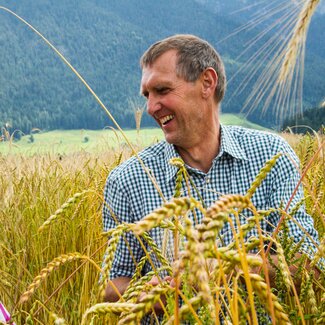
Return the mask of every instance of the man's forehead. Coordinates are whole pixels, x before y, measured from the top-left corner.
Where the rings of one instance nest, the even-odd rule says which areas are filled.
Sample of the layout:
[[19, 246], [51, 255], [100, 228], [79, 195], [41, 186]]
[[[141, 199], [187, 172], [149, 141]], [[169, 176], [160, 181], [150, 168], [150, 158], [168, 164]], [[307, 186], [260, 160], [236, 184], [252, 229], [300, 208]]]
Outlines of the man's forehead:
[[142, 72], [142, 74], [141, 83], [143, 87], [145, 84], [157, 81], [164, 83], [171, 83], [171, 81], [175, 76], [176, 78], [176, 67], [175, 62], [173, 58], [173, 54], [172, 56], [161, 57], [156, 60], [152, 65], [143, 67]]
[[151, 69], [165, 71], [167, 72], [174, 71], [176, 67], [177, 57], [177, 51], [175, 50], [168, 50], [156, 58], [155, 59], [154, 61], [147, 65], [142, 68], [142, 71], [147, 70], [153, 70]]

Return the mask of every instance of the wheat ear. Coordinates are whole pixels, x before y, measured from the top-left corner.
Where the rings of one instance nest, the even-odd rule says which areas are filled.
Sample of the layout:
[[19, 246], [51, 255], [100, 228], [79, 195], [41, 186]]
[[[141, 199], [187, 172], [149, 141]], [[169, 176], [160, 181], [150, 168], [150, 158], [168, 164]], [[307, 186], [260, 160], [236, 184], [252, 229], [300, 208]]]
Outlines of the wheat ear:
[[285, 50], [285, 54], [284, 58], [279, 74], [279, 83], [283, 83], [291, 74], [294, 69], [298, 54], [299, 50], [304, 43], [306, 38], [307, 32], [310, 22], [312, 16], [320, 0], [307, 0], [298, 17], [298, 19], [291, 38]]
[[[221, 276], [219, 274], [228, 274], [234, 270], [234, 266], [237, 265], [242, 269], [241, 258], [237, 250], [231, 250], [232, 243], [225, 247], [220, 247], [212, 254], [212, 258], [217, 259], [214, 265], [214, 270], [211, 270], [210, 278], [214, 281]], [[262, 262], [259, 256], [247, 255], [245, 258], [248, 265], [252, 268], [259, 266], [261, 266]], [[255, 237], [251, 237], [245, 244], [245, 251], [250, 251], [260, 245], [260, 239]]]
[[[221, 259], [232, 264], [239, 264], [240, 266], [242, 257], [237, 250], [230, 250], [229, 251], [227, 247], [222, 247], [218, 249], [217, 253]], [[262, 262], [260, 258], [257, 256], [246, 255], [245, 258], [249, 266], [254, 267], [261, 266]]]
[[317, 321], [316, 320], [316, 324], [325, 324], [325, 292], [324, 290], [321, 296], [321, 303], [319, 307], [320, 313], [320, 314]]
[[261, 169], [259, 173], [256, 177], [254, 181], [252, 183], [246, 194], [247, 197], [250, 198], [252, 197], [256, 190], [261, 184], [264, 179], [265, 179], [267, 175], [270, 171], [275, 165], [277, 160], [282, 154], [283, 153], [278, 153], [268, 161], [265, 164]]
[[128, 228], [128, 226], [124, 224], [120, 224], [115, 228], [111, 234], [111, 237], [108, 242], [104, 260], [103, 263], [103, 267], [102, 271], [103, 275], [100, 282], [100, 292], [104, 293], [107, 284], [107, 280], [109, 279], [110, 270], [114, 259], [114, 255], [117, 247], [118, 242], [121, 236]]
[[165, 287], [156, 286], [139, 302], [130, 310], [128, 315], [125, 317], [119, 320], [118, 324], [133, 324], [135, 325], [139, 323], [139, 322], [146, 313], [148, 313], [155, 303], [159, 301], [161, 297], [161, 295], [165, 295], [170, 289], [171, 288]]
[[288, 266], [286, 260], [284, 252], [282, 246], [278, 241], [276, 244], [277, 255], [278, 257], [278, 267], [281, 273], [281, 277], [284, 283], [287, 290], [290, 291], [291, 286], [290, 277], [291, 279], [291, 274]]
[[34, 278], [33, 282], [30, 284], [26, 292], [23, 293], [20, 299], [20, 303], [22, 303], [26, 302], [39, 286], [41, 282], [45, 280], [51, 272], [63, 264], [74, 261], [78, 259], [84, 259], [89, 260], [89, 256], [82, 255], [79, 253], [70, 253], [68, 254], [64, 254], [54, 259], [54, 260], [47, 264], [47, 266], [41, 270], [40, 274]]
[[114, 313], [119, 314], [123, 312], [128, 312], [133, 308], [134, 308], [135, 304], [129, 303], [120, 303], [116, 302], [118, 303], [99, 303], [94, 305], [88, 309], [86, 311], [83, 315], [81, 325], [88, 324], [86, 321], [87, 321], [87, 319], [90, 314], [107, 314]]
[[313, 288], [313, 287], [312, 283], [308, 288], [307, 292], [307, 296], [308, 306], [310, 309], [311, 314], [316, 315], [318, 314], [318, 310], [316, 297], [315, 292]]
[[180, 158], [173, 158], [169, 160], [169, 162], [170, 164], [178, 168], [178, 170], [176, 176], [175, 188], [174, 197], [180, 197], [181, 195], [182, 182], [184, 178], [184, 176], [186, 172], [185, 165], [184, 161]]
[[316, 298], [315, 293], [313, 287], [313, 274], [312, 272], [310, 277], [309, 273], [305, 270], [303, 273], [303, 277], [301, 287], [300, 297], [299, 297], [301, 302], [303, 303], [305, 312], [307, 308], [310, 308], [311, 313], [316, 315], [318, 311]]
[[90, 191], [86, 190], [75, 194], [64, 203], [60, 208], [55, 211], [53, 215], [52, 215], [39, 227], [38, 231], [42, 231], [46, 228], [52, 223], [56, 220], [57, 220], [59, 216], [63, 214], [63, 212], [67, 209], [73, 204], [82, 196], [86, 193]]
[[146, 241], [156, 256], [160, 261], [162, 264], [162, 266], [165, 266], [168, 271], [169, 274], [173, 273], [172, 272], [172, 268], [171, 270], [170, 264], [167, 259], [163, 255], [161, 251], [158, 247], [156, 243], [154, 241], [148, 234], [149, 233], [144, 233], [142, 236]]
[[153, 272], [149, 272], [145, 275], [133, 283], [133, 285], [129, 285], [123, 294], [123, 300], [130, 302], [136, 302], [141, 293], [144, 292], [149, 291], [147, 290], [148, 284], [147, 284], [155, 274], [154, 270]]
[[199, 234], [197, 230], [193, 227], [192, 222], [188, 217], [185, 217], [185, 231], [187, 239], [186, 247], [187, 255], [186, 252], [183, 256], [189, 257], [189, 260], [191, 267], [192, 278], [198, 286], [198, 289], [205, 301], [211, 304], [213, 300], [209, 284], [209, 279], [207, 269], [205, 268], [204, 247], [204, 243], [199, 243]]
[[[146, 255], [144, 255], [137, 264], [136, 269], [132, 277], [130, 282], [129, 283], [128, 288], [132, 287], [138, 280], [140, 277], [141, 279], [141, 272], [145, 263], [147, 260], [148, 256]], [[127, 290], [126, 288], [125, 293]]]
[[148, 283], [152, 278], [154, 276], [160, 273], [161, 272], [166, 270], [166, 267], [162, 267], [158, 269], [156, 270], [158, 271], [152, 271], [143, 276], [139, 279], [132, 285], [129, 284], [128, 288], [125, 291], [123, 295], [123, 300], [130, 302], [136, 301], [142, 292], [146, 292], [148, 287]]
[[142, 235], [143, 233], [148, 231], [155, 227], [159, 226], [162, 220], [169, 218], [173, 216], [178, 216], [182, 215], [195, 208], [201, 208], [201, 203], [197, 201], [193, 198], [189, 198], [185, 197], [186, 198], [173, 198], [170, 202], [163, 204], [163, 206], [157, 209], [148, 215], [135, 224], [129, 224], [130, 229], [137, 235]]
[[227, 212], [236, 208], [240, 210], [251, 206], [251, 202], [247, 196], [237, 195], [224, 195], [218, 200], [207, 210], [206, 215], [202, 220], [201, 224], [196, 225], [196, 229], [199, 231], [200, 237], [200, 241], [203, 241], [205, 244], [205, 251], [208, 252], [215, 242], [215, 239], [219, 230], [223, 227], [225, 222], [227, 222], [229, 213]]
[[219, 198], [219, 200], [214, 203], [207, 211], [206, 215], [206, 219], [205, 217], [202, 222], [204, 222], [209, 221], [214, 219], [215, 214], [226, 211], [230, 211], [232, 209], [236, 209], [241, 210], [250, 207], [251, 205], [249, 198], [246, 197], [248, 196], [236, 195], [231, 194], [229, 195], [225, 195]]
[[325, 312], [322, 312], [319, 316], [318, 320], [317, 318], [316, 324], [319, 324], [320, 325], [325, 323]]
[[[251, 274], [250, 272], [249, 276], [251, 280], [252, 285], [256, 293], [265, 304], [266, 309], [270, 312], [269, 307], [270, 307], [268, 303], [268, 294], [267, 285], [264, 280], [260, 275], [256, 274]], [[271, 294], [271, 298], [273, 302], [274, 310], [274, 314], [276, 318], [276, 323], [281, 325], [283, 324], [287, 324], [287, 325], [291, 324], [287, 315], [284, 310], [282, 306], [279, 302], [276, 296], [272, 293]]]

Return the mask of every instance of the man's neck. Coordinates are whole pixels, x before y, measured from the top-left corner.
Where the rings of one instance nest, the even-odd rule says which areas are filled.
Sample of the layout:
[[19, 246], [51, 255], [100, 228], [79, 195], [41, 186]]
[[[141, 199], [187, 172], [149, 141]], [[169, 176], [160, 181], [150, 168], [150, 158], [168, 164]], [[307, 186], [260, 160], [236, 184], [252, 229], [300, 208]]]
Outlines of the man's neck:
[[220, 125], [214, 132], [208, 133], [206, 138], [196, 145], [189, 148], [185, 148], [175, 147], [184, 161], [188, 165], [194, 168], [196, 168], [206, 173], [211, 169], [213, 159], [218, 155], [220, 148]]

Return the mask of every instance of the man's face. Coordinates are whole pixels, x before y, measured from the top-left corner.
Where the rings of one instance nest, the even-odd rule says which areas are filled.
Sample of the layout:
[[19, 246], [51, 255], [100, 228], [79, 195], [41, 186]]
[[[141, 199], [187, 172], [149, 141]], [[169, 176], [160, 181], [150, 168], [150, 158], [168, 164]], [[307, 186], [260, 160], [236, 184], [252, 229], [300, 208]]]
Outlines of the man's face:
[[188, 82], [176, 75], [176, 64], [177, 58], [176, 51], [172, 50], [163, 54], [150, 66], [144, 67], [142, 73], [141, 88], [141, 92], [147, 99], [147, 108], [148, 112], [156, 121], [160, 126], [164, 133], [167, 142], [168, 142], [185, 149], [190, 148], [196, 145], [203, 140], [206, 129], [205, 121], [207, 117], [204, 102], [202, 95], [202, 83], [200, 78], [194, 82]]

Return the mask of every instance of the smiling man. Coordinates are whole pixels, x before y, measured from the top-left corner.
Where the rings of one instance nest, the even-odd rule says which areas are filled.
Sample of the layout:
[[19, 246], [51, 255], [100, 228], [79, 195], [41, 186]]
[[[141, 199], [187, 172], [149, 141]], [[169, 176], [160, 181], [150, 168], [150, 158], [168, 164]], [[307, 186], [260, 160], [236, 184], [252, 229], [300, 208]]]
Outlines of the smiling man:
[[[259, 209], [267, 210], [271, 207], [278, 207], [288, 202], [300, 177], [296, 167], [300, 163], [290, 146], [279, 136], [237, 127], [224, 126], [219, 124], [219, 114], [220, 104], [224, 96], [226, 79], [224, 67], [219, 55], [209, 43], [193, 35], [176, 35], [153, 44], [144, 54], [140, 62], [142, 70], [141, 92], [146, 99], [148, 112], [156, 121], [164, 132], [165, 140], [143, 150], [139, 156], [150, 171], [160, 189], [158, 192], [136, 157], [131, 158], [112, 171], [107, 180], [105, 191], [105, 205], [103, 211], [103, 223], [106, 231], [114, 227], [120, 222], [135, 223], [173, 197], [177, 168], [168, 163], [173, 156], [182, 158], [196, 190], [190, 189], [183, 183], [182, 196], [192, 195], [208, 207], [216, 201], [221, 194], [245, 194], [264, 163], [281, 151], [283, 154], [252, 198], [253, 204]], [[137, 239], [128, 232], [119, 243], [110, 274], [112, 281], [121, 293], [126, 289], [138, 263], [144, 253]], [[295, 215], [296, 222], [311, 235], [307, 237], [301, 250], [308, 251], [313, 247], [311, 238], [317, 242], [317, 235], [311, 218], [302, 207]], [[266, 220], [261, 221], [261, 229], [268, 233], [272, 233], [280, 218], [277, 213], [271, 213]], [[305, 234], [295, 222], [288, 222], [290, 234], [297, 243]], [[163, 236], [163, 229], [155, 228], [149, 233], [158, 246], [162, 248]], [[232, 240], [231, 226], [226, 224], [221, 233], [224, 245], [228, 245]], [[108, 301], [116, 301], [118, 296], [112, 287], [108, 285], [105, 298]], [[302, 193], [301, 187], [292, 200], [291, 207], [301, 200]], [[151, 271], [151, 264], [147, 262], [142, 269], [144, 274]], [[249, 236], [258, 236], [257, 229], [250, 231]], [[154, 265], [159, 268], [159, 261], [152, 256]], [[245, 216], [241, 216], [241, 223], [245, 223]], [[203, 217], [197, 214], [197, 223]], [[148, 316], [144, 321], [149, 323]]]
[[[173, 49], [173, 38], [169, 40], [172, 44], [166, 44], [166, 49], [162, 44], [143, 57], [141, 63], [143, 70], [141, 85], [141, 92], [147, 99], [148, 113], [155, 119], [162, 129], [167, 142], [176, 146], [178, 152], [188, 165], [206, 172], [210, 169], [212, 162], [219, 150], [219, 132], [220, 126], [218, 116], [219, 104], [223, 97], [225, 88], [225, 77], [224, 68], [219, 56], [213, 49], [203, 42], [201, 46], [193, 44], [198, 39], [188, 36], [183, 39], [183, 45], [178, 43], [181, 49]], [[192, 61], [191, 47], [195, 47], [196, 51], [200, 53], [200, 60]], [[182, 40], [178, 38], [174, 40], [181, 44]], [[186, 69], [187, 64], [192, 70]]]

